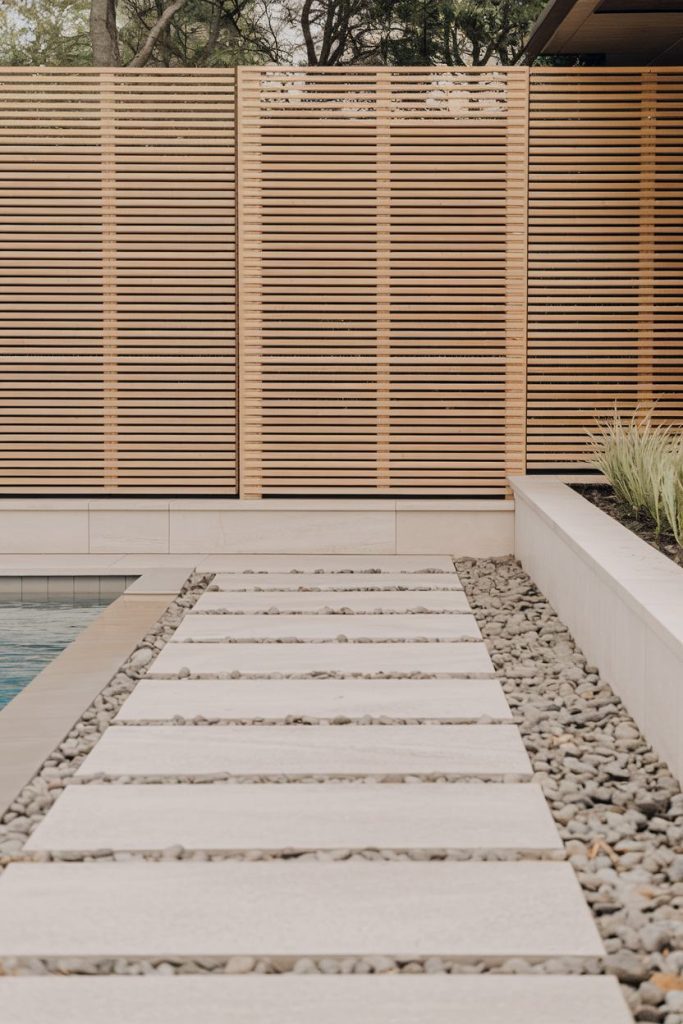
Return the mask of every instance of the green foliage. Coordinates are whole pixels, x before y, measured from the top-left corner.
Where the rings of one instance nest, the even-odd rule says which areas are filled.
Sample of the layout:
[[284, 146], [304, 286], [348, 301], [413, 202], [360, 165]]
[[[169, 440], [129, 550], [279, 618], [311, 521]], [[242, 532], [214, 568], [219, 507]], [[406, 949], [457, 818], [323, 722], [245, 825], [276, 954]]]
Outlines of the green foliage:
[[634, 417], [625, 424], [616, 413], [610, 421], [600, 424], [597, 431], [590, 435], [593, 453], [593, 463], [604, 475], [612, 486], [617, 497], [633, 514], [644, 518], [653, 524], [658, 534], [665, 530], [672, 533], [677, 542], [683, 546], [683, 435], [674, 433], [670, 427], [653, 425], [650, 417]]
[[0, 9], [0, 65], [14, 66], [19, 65], [43, 65], [62, 66], [85, 65], [91, 62], [88, 20], [89, 16], [89, 0], [5, 0]]
[[[320, 63], [351, 64], [428, 65], [513, 64], [519, 56], [526, 33], [542, 7], [544, 0], [314, 0], [308, 27]], [[190, 67], [261, 63], [302, 64], [311, 59], [301, 19], [307, 0], [186, 0], [156, 41], [148, 63], [152, 65]], [[93, 63], [89, 35], [90, 0], [0, 0], [0, 64], [43, 65], [87, 65]], [[169, 0], [116, 0], [118, 44], [122, 64], [128, 64], [141, 49]], [[328, 48], [321, 44], [330, 18], [338, 27], [339, 45]]]
[[678, 446], [671, 454], [668, 471], [664, 475], [662, 491], [662, 506], [665, 520], [670, 528], [677, 543], [683, 548], [683, 435], [678, 440]]
[[532, 23], [543, 8], [544, 0], [416, 0], [386, 0], [384, 25], [392, 24], [386, 46], [386, 63], [401, 65], [457, 65], [513, 64], [521, 54], [524, 40]]
[[[287, 45], [286, 15], [281, 5], [262, 0], [189, 0], [161, 36], [148, 63], [152, 66], [229, 66], [272, 61], [286, 63], [290, 55]], [[90, 0], [4, 0], [0, 0], [0, 65], [80, 66], [93, 64], [89, 30]], [[127, 64], [135, 56], [166, 5], [166, 0], [118, 0], [117, 13], [119, 43], [122, 64]]]

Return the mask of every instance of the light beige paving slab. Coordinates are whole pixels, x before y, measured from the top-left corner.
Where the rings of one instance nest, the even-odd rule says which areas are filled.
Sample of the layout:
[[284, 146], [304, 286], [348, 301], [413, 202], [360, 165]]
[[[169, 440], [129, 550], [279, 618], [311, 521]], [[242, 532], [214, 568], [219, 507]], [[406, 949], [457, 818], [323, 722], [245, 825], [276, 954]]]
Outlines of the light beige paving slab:
[[333, 591], [408, 590], [422, 591], [435, 590], [463, 590], [456, 573], [393, 573], [389, 572], [375, 573], [347, 572], [327, 573], [218, 573], [212, 583], [221, 590], [230, 591], [258, 590], [267, 591], [300, 590]]
[[255, 555], [246, 554], [221, 556], [220, 563], [220, 573], [266, 572], [271, 573], [296, 572], [389, 572], [394, 573], [439, 572], [455, 573], [453, 559], [447, 555], [383, 555], [379, 554], [353, 555], [304, 554], [298, 555]]
[[273, 610], [302, 613], [343, 612], [356, 614], [379, 613], [444, 613], [448, 612], [459, 613], [470, 611], [464, 591], [435, 590], [431, 591], [350, 591], [339, 593], [329, 591], [319, 592], [292, 591], [274, 592], [249, 592], [209, 591], [202, 595], [194, 606], [194, 612], [250, 613], [255, 612], [261, 613]]
[[275, 615], [251, 614], [221, 615], [187, 614], [171, 639], [175, 642], [190, 640], [209, 642], [233, 640], [251, 640], [294, 639], [301, 642], [334, 641], [341, 637], [351, 640], [390, 641], [435, 640], [457, 641], [465, 639], [482, 639], [474, 615], [384, 615], [342, 616], [336, 615]]
[[166, 645], [148, 669], [148, 676], [172, 676], [187, 668], [192, 675], [223, 675], [237, 672], [247, 675], [303, 675], [314, 672], [359, 675], [385, 674], [399, 676], [415, 673], [452, 676], [493, 675], [493, 667], [484, 642], [440, 643], [370, 643], [364, 644], [342, 643], [281, 644], [265, 643], [178, 643]]
[[632, 1020], [615, 978], [590, 977], [463, 975], [298, 976], [290, 973], [286, 975], [138, 977], [62, 977], [0, 978], [0, 1002], [11, 1024], [188, 1024], [188, 1020], [209, 1024], [395, 1024], [587, 1024], [630, 1024]]
[[565, 863], [533, 862], [245, 862], [229, 860], [220, 862], [14, 863], [0, 877], [0, 956], [203, 956], [236, 954], [285, 956], [332, 955], [456, 956], [469, 958], [595, 956], [605, 952], [571, 866]]
[[175, 717], [235, 720], [258, 719], [285, 719], [290, 716], [332, 719], [339, 715], [351, 718], [374, 717], [436, 719], [451, 721], [471, 721], [486, 717], [498, 720], [511, 720], [512, 716], [500, 683], [494, 679], [427, 679], [423, 680], [401, 679], [301, 679], [197, 680], [153, 679], [141, 681], [119, 711], [117, 721], [171, 720]]
[[176, 846], [212, 851], [245, 850], [394, 848], [399, 849], [480, 849], [540, 851], [561, 849], [562, 844], [540, 788], [533, 784], [402, 784], [398, 783], [254, 784], [70, 786], [66, 789], [27, 841], [26, 850], [81, 851], [100, 849], [154, 851]]
[[212, 775], [218, 773], [250, 775], [292, 775], [327, 774], [342, 775], [441, 774], [495, 777], [507, 775], [531, 776], [531, 767], [517, 727], [509, 725], [341, 726], [140, 726], [109, 728], [76, 772], [80, 777], [100, 773], [111, 775]]

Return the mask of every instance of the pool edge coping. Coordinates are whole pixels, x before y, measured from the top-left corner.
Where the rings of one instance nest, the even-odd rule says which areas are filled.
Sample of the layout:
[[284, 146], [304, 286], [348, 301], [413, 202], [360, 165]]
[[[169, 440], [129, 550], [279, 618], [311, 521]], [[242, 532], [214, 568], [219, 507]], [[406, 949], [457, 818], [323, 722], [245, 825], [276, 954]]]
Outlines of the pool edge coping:
[[151, 569], [145, 572], [78, 634], [76, 638], [46, 666], [0, 712], [0, 818], [5, 814], [20, 791], [37, 773], [44, 762], [79, 720], [84, 712], [175, 598], [194, 568], [194, 564], [170, 569]]

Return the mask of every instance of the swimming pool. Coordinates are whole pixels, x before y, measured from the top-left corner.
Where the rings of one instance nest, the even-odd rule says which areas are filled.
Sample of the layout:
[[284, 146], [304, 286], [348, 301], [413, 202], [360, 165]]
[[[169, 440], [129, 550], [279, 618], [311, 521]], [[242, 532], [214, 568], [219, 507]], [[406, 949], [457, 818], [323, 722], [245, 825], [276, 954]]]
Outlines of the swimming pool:
[[99, 614], [110, 601], [101, 597], [82, 597], [84, 598], [36, 600], [0, 599], [0, 709], [18, 693]]

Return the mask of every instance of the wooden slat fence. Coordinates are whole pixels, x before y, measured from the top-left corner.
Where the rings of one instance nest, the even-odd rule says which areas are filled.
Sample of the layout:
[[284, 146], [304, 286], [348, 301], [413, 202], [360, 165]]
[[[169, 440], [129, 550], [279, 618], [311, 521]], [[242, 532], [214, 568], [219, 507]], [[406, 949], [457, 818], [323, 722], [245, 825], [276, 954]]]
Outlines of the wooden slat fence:
[[240, 133], [240, 375], [242, 486], [247, 496], [286, 494], [504, 494], [506, 472], [523, 472], [526, 265], [527, 70], [523, 69], [247, 69], [240, 71], [238, 120]]
[[564, 469], [580, 461], [585, 452], [585, 431], [594, 427], [595, 415], [609, 416], [616, 407], [625, 414], [653, 410], [655, 420], [681, 423], [683, 408], [683, 70], [670, 68], [586, 69], [537, 68], [531, 71], [530, 102], [529, 174], [528, 470]]
[[0, 482], [3, 493], [236, 494], [234, 72], [9, 68], [0, 72]]
[[683, 262], [683, 73], [682, 69], [370, 68], [329, 69], [248, 67], [237, 69], [1, 69], [0, 111], [0, 492], [7, 494], [328, 495], [503, 496], [508, 473], [581, 467], [586, 433], [596, 414], [652, 408], [663, 422], [683, 420], [682, 268]]

